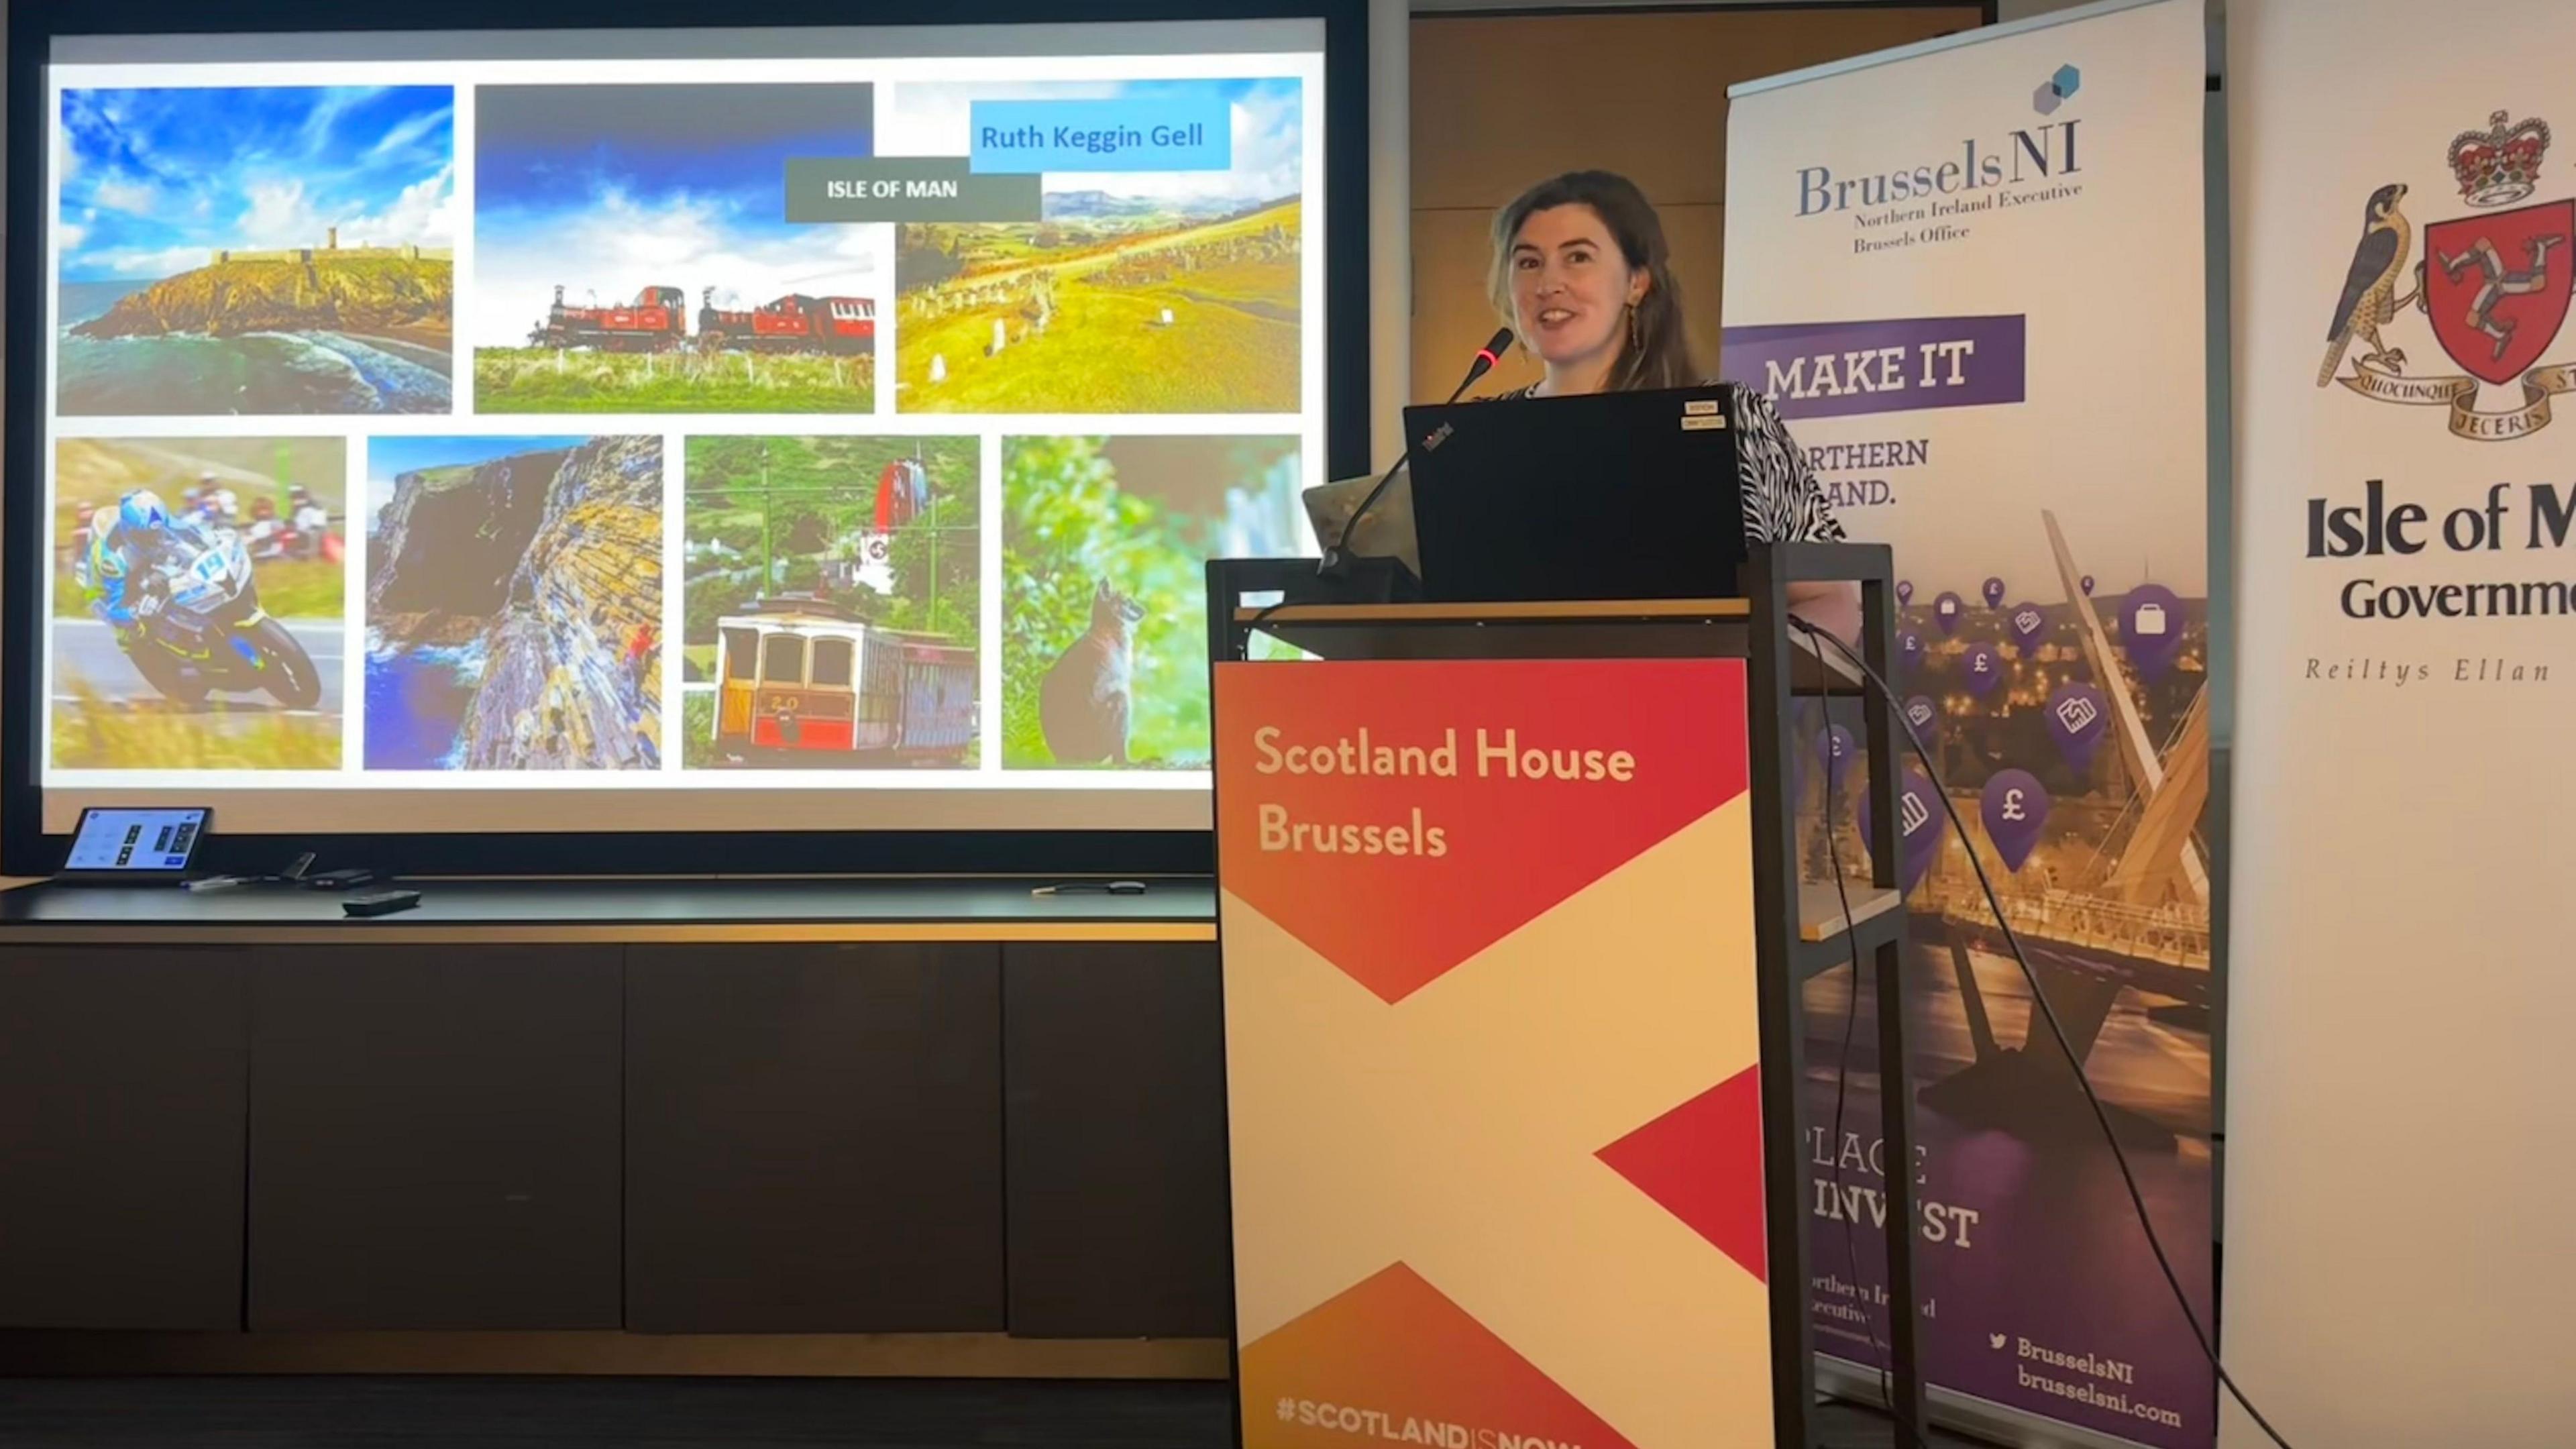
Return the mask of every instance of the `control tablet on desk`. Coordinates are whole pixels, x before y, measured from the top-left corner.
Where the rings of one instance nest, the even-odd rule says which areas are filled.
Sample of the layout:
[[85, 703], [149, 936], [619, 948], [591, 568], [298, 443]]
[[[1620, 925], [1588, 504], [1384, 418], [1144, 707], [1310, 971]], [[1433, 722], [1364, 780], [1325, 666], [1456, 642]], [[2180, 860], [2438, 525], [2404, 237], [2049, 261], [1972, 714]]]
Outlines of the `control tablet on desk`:
[[175, 884], [186, 877], [211, 822], [210, 808], [102, 808], [85, 809], [76, 829], [70, 855], [55, 880], [76, 884]]

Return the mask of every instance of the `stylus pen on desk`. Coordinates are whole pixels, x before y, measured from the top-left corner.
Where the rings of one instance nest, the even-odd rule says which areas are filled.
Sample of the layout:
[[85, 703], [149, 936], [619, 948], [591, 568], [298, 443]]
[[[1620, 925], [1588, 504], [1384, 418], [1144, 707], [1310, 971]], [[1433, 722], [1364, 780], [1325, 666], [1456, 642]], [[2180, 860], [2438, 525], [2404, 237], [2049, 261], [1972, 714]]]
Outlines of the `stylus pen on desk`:
[[1032, 888], [1032, 897], [1043, 897], [1072, 894], [1102, 894], [1139, 895], [1145, 893], [1147, 888], [1143, 882], [1126, 880], [1103, 882], [1069, 882]]

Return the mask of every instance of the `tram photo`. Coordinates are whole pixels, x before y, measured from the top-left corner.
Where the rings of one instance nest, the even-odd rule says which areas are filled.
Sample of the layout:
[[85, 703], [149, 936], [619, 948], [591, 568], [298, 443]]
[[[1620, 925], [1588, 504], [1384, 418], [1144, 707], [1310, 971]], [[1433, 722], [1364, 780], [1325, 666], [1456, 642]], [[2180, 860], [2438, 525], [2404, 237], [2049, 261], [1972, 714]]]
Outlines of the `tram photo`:
[[832, 601], [810, 596], [788, 595], [756, 601], [747, 611], [719, 619], [719, 693], [714, 725], [714, 746], [728, 762], [786, 768], [887, 767], [957, 767], [970, 765], [978, 724], [975, 650], [941, 637], [878, 627]]

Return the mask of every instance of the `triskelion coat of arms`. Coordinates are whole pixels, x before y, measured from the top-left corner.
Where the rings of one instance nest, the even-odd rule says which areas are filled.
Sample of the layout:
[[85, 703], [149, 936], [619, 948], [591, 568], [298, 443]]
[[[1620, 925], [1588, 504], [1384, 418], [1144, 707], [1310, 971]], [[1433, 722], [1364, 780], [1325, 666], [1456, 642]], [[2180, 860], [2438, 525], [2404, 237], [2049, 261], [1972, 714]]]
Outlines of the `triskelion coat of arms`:
[[[2409, 263], [2414, 231], [2402, 209], [2409, 188], [2393, 183], [2374, 190], [2363, 209], [2362, 228], [2333, 316], [2318, 386], [2336, 383], [2375, 401], [2447, 408], [2451, 433], [2467, 439], [2502, 441], [2534, 435], [2550, 423], [2554, 396], [2576, 389], [2576, 363], [2543, 364], [2567, 317], [2576, 265], [2576, 197], [2530, 202], [2540, 187], [2551, 131], [2538, 117], [2508, 124], [2508, 112], [2497, 111], [2488, 130], [2462, 132], [2448, 147], [2447, 165], [2470, 214], [2425, 226], [2422, 257]], [[2411, 310], [2421, 312], [2457, 372], [2409, 372], [2407, 354], [2381, 334]], [[2504, 394], [2501, 407], [2484, 401], [2491, 388]]]

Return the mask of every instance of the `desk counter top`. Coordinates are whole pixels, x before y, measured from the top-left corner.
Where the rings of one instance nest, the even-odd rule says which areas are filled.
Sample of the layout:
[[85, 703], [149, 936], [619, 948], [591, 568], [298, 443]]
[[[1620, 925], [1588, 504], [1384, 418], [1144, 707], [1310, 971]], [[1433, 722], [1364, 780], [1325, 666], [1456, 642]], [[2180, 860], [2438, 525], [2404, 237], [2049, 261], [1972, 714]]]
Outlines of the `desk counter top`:
[[1153, 881], [1144, 895], [1031, 894], [1048, 879], [686, 879], [417, 880], [398, 884], [422, 892], [419, 906], [380, 918], [348, 918], [340, 910], [343, 893], [265, 884], [199, 894], [170, 887], [128, 888], [33, 885], [0, 893], [0, 944], [240, 944], [374, 940], [427, 942], [862, 941], [1202, 941], [1214, 939], [1215, 889], [1205, 878]]

